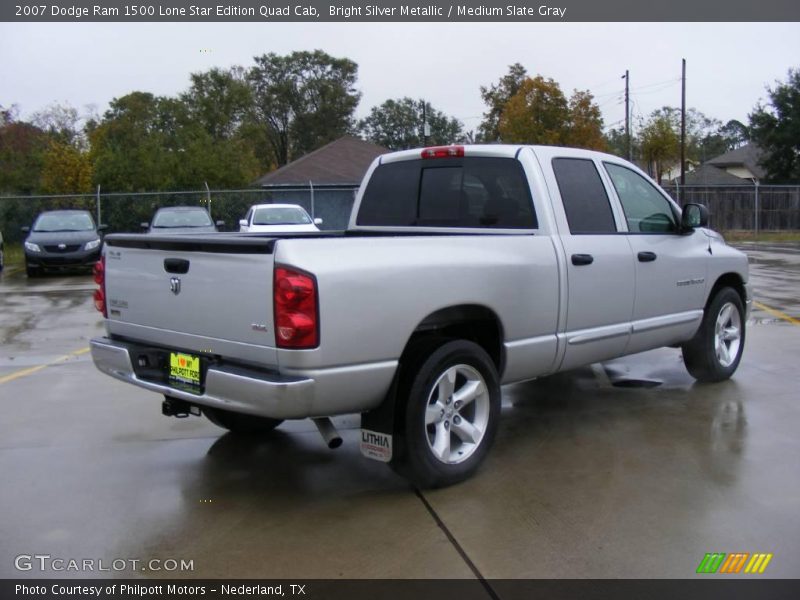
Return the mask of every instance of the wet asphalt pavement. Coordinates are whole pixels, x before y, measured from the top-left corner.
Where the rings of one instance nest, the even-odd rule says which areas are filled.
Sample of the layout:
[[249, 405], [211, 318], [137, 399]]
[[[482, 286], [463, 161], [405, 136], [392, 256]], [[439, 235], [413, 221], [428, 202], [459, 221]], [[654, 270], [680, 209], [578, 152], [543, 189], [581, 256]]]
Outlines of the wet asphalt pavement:
[[[733, 380], [713, 385], [697, 385], [684, 370], [678, 349], [662, 349], [504, 389], [504, 410], [497, 442], [477, 476], [459, 486], [419, 493], [381, 464], [361, 458], [357, 448], [358, 416], [335, 419], [346, 441], [340, 450], [328, 451], [311, 422], [288, 423], [262, 439], [238, 439], [199, 417], [180, 420], [160, 416], [161, 397], [100, 375], [86, 351], [88, 340], [103, 330], [91, 301], [92, 283], [88, 275], [56, 276], [28, 281], [22, 272], [4, 274], [0, 283], [0, 478], [0, 578], [21, 577], [429, 578], [692, 577], [706, 552], [768, 552], [774, 555], [763, 577], [800, 577], [800, 320], [800, 274], [800, 245], [753, 245], [745, 247], [750, 256], [756, 302], [741, 365]], [[15, 556], [36, 554], [67, 560], [93, 560], [95, 571], [16, 570]], [[169, 559], [193, 562], [193, 570], [171, 571]], [[102, 565], [125, 564], [121, 570], [96, 571]]]

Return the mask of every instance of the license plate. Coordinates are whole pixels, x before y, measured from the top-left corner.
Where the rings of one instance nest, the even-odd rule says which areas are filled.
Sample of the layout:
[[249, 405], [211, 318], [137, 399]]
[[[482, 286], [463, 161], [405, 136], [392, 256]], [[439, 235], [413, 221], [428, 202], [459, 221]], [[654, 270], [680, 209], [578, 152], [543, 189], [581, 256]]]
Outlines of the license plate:
[[187, 354], [170, 352], [170, 362], [169, 375], [170, 381], [195, 387], [200, 387], [200, 358]]

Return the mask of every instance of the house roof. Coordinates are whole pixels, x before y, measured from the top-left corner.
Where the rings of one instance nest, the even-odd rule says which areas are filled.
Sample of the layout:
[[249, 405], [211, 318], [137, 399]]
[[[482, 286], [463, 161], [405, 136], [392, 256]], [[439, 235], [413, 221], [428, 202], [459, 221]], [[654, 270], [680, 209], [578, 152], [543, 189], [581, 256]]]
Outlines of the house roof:
[[[706, 163], [685, 174], [685, 185], [709, 185], [716, 186], [739, 185], [752, 185], [751, 180], [740, 178], [727, 172], [723, 169]], [[676, 184], [680, 183], [680, 177], [676, 177], [671, 180], [670, 184]]]
[[748, 143], [738, 148], [711, 159], [706, 163], [718, 167], [724, 168], [729, 167], [746, 167], [756, 178], [761, 179], [767, 175], [765, 169], [758, 164], [763, 154], [759, 147], [752, 143]]
[[292, 185], [307, 186], [311, 181], [315, 186], [334, 185], [359, 185], [371, 162], [377, 157], [390, 151], [385, 148], [349, 135], [340, 138], [284, 166], [257, 179], [254, 184], [262, 187]]

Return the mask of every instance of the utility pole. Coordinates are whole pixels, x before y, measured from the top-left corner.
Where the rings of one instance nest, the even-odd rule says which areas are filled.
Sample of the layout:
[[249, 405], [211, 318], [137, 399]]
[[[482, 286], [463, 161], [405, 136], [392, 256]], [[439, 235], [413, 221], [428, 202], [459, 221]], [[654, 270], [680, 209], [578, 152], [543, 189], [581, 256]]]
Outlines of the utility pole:
[[685, 158], [686, 136], [686, 59], [682, 59], [682, 80], [681, 103], [681, 137], [680, 160], [680, 184], [682, 188], [685, 184]]
[[623, 77], [626, 81], [625, 86], [625, 124], [626, 146], [626, 154], [628, 161], [632, 159], [631, 145], [630, 122], [629, 99], [629, 72], [627, 69]]
[[427, 140], [429, 133], [429, 127], [427, 123], [426, 114], [426, 103], [424, 99], [422, 101], [422, 134], [423, 146], [427, 146], [428, 143]]

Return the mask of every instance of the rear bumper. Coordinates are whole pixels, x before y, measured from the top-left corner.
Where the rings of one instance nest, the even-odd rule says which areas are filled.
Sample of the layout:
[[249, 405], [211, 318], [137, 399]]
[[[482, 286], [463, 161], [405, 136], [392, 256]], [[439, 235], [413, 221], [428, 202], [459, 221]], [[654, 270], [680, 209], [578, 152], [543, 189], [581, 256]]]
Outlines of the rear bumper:
[[91, 340], [90, 345], [92, 357], [96, 367], [102, 372], [117, 379], [156, 393], [173, 397], [201, 406], [278, 419], [297, 419], [364, 412], [376, 407], [385, 397], [397, 367], [397, 361], [386, 361], [334, 368], [293, 371], [287, 374], [257, 369], [239, 364], [222, 362], [208, 364], [202, 393], [196, 394], [173, 387], [168, 382], [141, 374], [143, 369], [134, 368], [134, 361], [144, 351], [157, 349], [104, 337]]
[[117, 379], [157, 393], [177, 398], [194, 404], [243, 413], [280, 419], [301, 418], [308, 416], [314, 395], [314, 380], [302, 377], [285, 377], [239, 366], [208, 366], [203, 394], [195, 394], [174, 388], [163, 383], [140, 378], [133, 366], [132, 357], [133, 345], [107, 338], [92, 339], [90, 345], [93, 361], [99, 370]]

